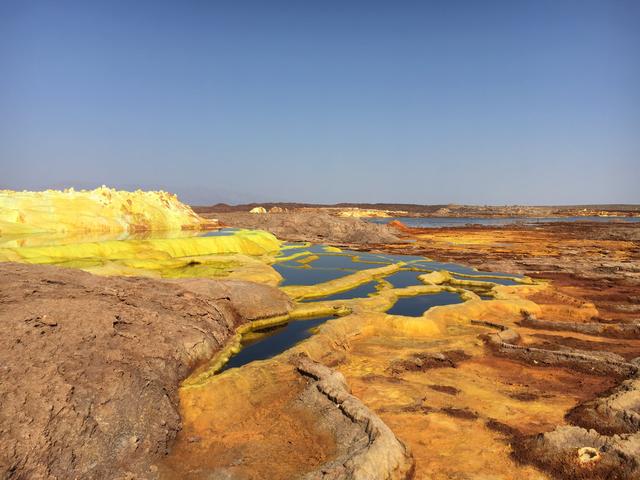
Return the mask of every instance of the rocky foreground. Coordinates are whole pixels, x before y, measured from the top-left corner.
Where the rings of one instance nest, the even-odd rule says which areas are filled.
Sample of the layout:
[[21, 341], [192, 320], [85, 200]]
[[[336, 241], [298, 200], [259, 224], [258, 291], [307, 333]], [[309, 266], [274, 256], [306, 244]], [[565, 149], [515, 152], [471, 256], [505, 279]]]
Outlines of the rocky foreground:
[[[184, 458], [176, 464], [164, 461], [183, 423], [178, 388], [187, 375], [223, 349], [242, 324], [286, 316], [293, 307], [288, 297], [274, 287], [243, 281], [216, 281], [204, 279], [162, 280], [95, 276], [78, 270], [0, 262], [0, 439], [0, 472], [2, 478], [31, 479], [80, 478], [184, 478], [195, 470], [204, 472], [195, 478], [229, 478], [224, 470], [210, 465], [211, 459], [223, 459], [226, 451], [214, 456], [217, 436], [192, 440], [214, 442], [194, 467]], [[407, 478], [414, 466], [412, 455], [378, 416], [352, 395], [343, 375], [300, 354], [278, 375], [278, 380], [290, 379], [287, 391], [263, 385], [253, 401], [266, 393], [279, 397], [277, 402], [256, 403], [257, 408], [275, 409], [283, 399], [288, 413], [272, 416], [274, 430], [268, 434], [282, 433], [280, 440], [256, 443], [253, 450], [271, 458], [281, 445], [282, 460], [269, 465], [262, 460], [253, 467], [273, 478], [338, 479]], [[233, 400], [207, 402], [205, 408], [217, 410]], [[297, 433], [299, 452], [292, 456], [291, 448]], [[244, 421], [231, 414], [233, 426]], [[250, 417], [252, 409], [242, 415]]]
[[[240, 324], [258, 318], [286, 313], [291, 306], [287, 297], [274, 288], [246, 282], [211, 282], [207, 280], [192, 281], [184, 287], [179, 284], [136, 278], [104, 278], [76, 270], [9, 263], [0, 263], [0, 472], [1, 478], [122, 478], [128, 474], [139, 477], [153, 477], [152, 463], [167, 453], [180, 426], [177, 391], [181, 380], [198, 364], [205, 361], [224, 345]], [[207, 295], [192, 292], [205, 287]]]

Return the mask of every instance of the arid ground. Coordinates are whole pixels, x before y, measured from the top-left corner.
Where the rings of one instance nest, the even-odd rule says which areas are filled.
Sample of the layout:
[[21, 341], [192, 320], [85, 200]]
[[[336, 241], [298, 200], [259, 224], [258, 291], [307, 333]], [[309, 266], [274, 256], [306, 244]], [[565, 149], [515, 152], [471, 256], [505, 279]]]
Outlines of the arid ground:
[[[640, 394], [636, 378], [640, 344], [640, 224], [570, 222], [498, 227], [467, 227], [444, 229], [412, 229], [393, 223], [388, 231], [400, 240], [386, 245], [363, 245], [344, 234], [324, 241], [351, 248], [427, 256], [433, 259], [471, 265], [481, 270], [523, 274], [543, 282], [544, 288], [520, 289], [519, 295], [537, 305], [537, 312], [485, 312], [446, 327], [446, 335], [423, 342], [375, 335], [349, 340], [336, 364], [360, 399], [373, 408], [411, 450], [416, 460], [415, 478], [474, 478], [479, 473], [505, 478], [633, 478], [637, 476]], [[306, 227], [300, 225], [299, 214], [256, 215], [259, 227], [299, 241], [302, 230], [315, 240], [317, 223], [330, 220], [320, 215], [310, 218]], [[247, 226], [244, 214], [220, 214], [221, 220], [231, 225]], [[341, 231], [342, 219], [335, 219], [330, 230]]]
[[[435, 271], [421, 276], [422, 285], [396, 289], [385, 282], [376, 295], [337, 301], [318, 298], [396, 272], [399, 265], [377, 266], [317, 285], [274, 287], [275, 282], [255, 260], [241, 259], [247, 281], [184, 278], [206, 266], [189, 255], [180, 266], [180, 278], [137, 278], [137, 264], [129, 259], [123, 279], [121, 261], [111, 258], [97, 267], [77, 259], [74, 264], [107, 277], [68, 268], [12, 263], [0, 263], [2, 339], [0, 465], [5, 478], [194, 478], [283, 479], [410, 478], [425, 479], [526, 478], [631, 479], [640, 477], [640, 435], [640, 224], [571, 222], [513, 226], [413, 229], [399, 223], [379, 225], [318, 211], [284, 213], [206, 213], [226, 226], [269, 230], [282, 240], [307, 241], [355, 250], [418, 256], [477, 267], [477, 274], [467, 276]], [[336, 316], [316, 329], [311, 337], [278, 355], [218, 374], [219, 368], [239, 344], [240, 335], [267, 335], [272, 325], [319, 314]], [[461, 291], [465, 302], [432, 308], [419, 318], [385, 313], [402, 296], [444, 291]], [[525, 275], [520, 282], [501, 285], [491, 271]], [[177, 260], [162, 257], [161, 277], [174, 270]]]

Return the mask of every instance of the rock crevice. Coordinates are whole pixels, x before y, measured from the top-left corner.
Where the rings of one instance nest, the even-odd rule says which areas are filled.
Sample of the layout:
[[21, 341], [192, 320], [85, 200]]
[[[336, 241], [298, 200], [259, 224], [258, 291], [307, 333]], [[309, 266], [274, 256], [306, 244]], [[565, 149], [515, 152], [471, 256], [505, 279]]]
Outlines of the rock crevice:
[[399, 440], [382, 420], [356, 397], [350, 393], [347, 383], [343, 375], [303, 355], [293, 357], [292, 362], [301, 374], [313, 379], [313, 387], [337, 406], [345, 416], [358, 425], [365, 432], [368, 440], [364, 446], [359, 443], [348, 446], [346, 452], [312, 472], [305, 475], [305, 480], [336, 480], [340, 479], [369, 480], [402, 480], [411, 478], [414, 467], [414, 460], [408, 448]]

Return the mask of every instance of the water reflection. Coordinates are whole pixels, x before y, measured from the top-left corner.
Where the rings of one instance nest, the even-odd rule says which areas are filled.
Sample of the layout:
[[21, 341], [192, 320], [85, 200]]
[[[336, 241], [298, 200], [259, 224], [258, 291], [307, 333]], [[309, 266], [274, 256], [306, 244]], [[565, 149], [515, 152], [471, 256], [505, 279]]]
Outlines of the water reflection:
[[297, 285], [308, 286], [333, 280], [353, 273], [353, 271], [349, 271], [338, 269], [318, 269], [305, 266], [297, 266], [297, 267], [280, 264], [275, 264], [271, 266], [284, 278], [280, 285], [281, 286]]
[[425, 311], [432, 307], [460, 303], [463, 301], [459, 294], [450, 292], [439, 292], [439, 293], [420, 295], [409, 297], [401, 297], [387, 312], [388, 314], [418, 317], [422, 316]]
[[323, 317], [291, 321], [286, 325], [265, 331], [263, 336], [256, 336], [251, 340], [243, 342], [241, 351], [229, 359], [221, 371], [239, 367], [253, 361], [268, 359], [290, 348], [296, 344], [312, 335], [311, 329], [315, 328], [334, 317], [330, 316]]
[[379, 281], [372, 281], [354, 288], [327, 296], [305, 300], [308, 301], [316, 301], [320, 300], [325, 301], [340, 300], [344, 300], [358, 298], [365, 298], [373, 294], [377, 293], [379, 285]]
[[403, 288], [415, 285], [422, 285], [422, 282], [418, 278], [418, 276], [426, 272], [418, 271], [402, 270], [392, 274], [385, 277], [384, 280], [390, 283], [395, 288]]
[[46, 246], [54, 246], [69, 245], [81, 243], [97, 243], [109, 241], [145, 240], [158, 239], [171, 239], [218, 236], [228, 236], [239, 230], [235, 228], [222, 228], [214, 230], [204, 231], [200, 230], [196, 231], [192, 230], [162, 231], [116, 232], [46, 232], [34, 234], [0, 236], [0, 248], [12, 248]]

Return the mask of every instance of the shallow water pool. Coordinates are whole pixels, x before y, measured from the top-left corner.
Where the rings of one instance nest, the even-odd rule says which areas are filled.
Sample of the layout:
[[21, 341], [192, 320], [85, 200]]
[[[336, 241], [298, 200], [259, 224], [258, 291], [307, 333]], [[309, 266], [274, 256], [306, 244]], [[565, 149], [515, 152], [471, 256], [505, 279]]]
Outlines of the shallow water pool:
[[292, 266], [280, 264], [271, 265], [284, 279], [279, 286], [300, 285], [313, 285], [333, 280], [353, 273], [355, 270], [350, 271], [341, 269], [319, 269], [304, 265], [296, 266]]
[[[518, 284], [511, 278], [480, 278], [484, 275], [494, 275], [494, 273], [480, 272], [472, 268], [450, 263], [434, 262], [424, 257], [382, 254], [344, 250], [336, 251], [321, 245], [297, 244], [287, 244], [280, 256], [285, 257], [304, 252], [308, 254], [276, 263], [271, 266], [280, 273], [283, 279], [279, 286], [311, 286], [340, 278], [362, 270], [373, 269], [392, 264], [404, 265], [401, 270], [369, 281], [351, 289], [321, 297], [302, 300], [304, 304], [316, 301], [345, 300], [369, 297], [378, 293], [380, 288], [384, 288], [385, 281], [391, 284], [391, 288], [402, 288], [423, 284], [417, 277], [429, 271], [446, 270], [454, 274], [455, 278], [475, 280], [509, 285]], [[255, 360], [267, 359], [279, 354], [312, 335], [312, 329], [335, 317], [326, 316], [304, 320], [294, 320], [285, 325], [260, 332], [251, 332], [242, 343], [242, 350], [230, 359], [222, 370], [239, 367]], [[441, 292], [400, 298], [386, 313], [420, 318], [429, 308], [436, 306], [462, 303], [462, 299], [458, 293], [445, 291]], [[485, 299], [492, 299], [487, 293], [488, 289], [481, 289], [477, 291]], [[495, 273], [499, 277], [515, 277], [514, 275]], [[473, 278], [459, 276], [455, 274], [472, 274]]]
[[420, 285], [424, 284], [418, 279], [418, 276], [426, 272], [420, 271], [402, 270], [387, 276], [383, 279], [390, 283], [395, 288], [403, 288], [415, 285]]
[[242, 343], [242, 350], [230, 358], [221, 371], [242, 366], [253, 361], [268, 359], [292, 347], [296, 344], [312, 335], [310, 330], [335, 317], [331, 316], [324, 316], [322, 317], [291, 321], [285, 325], [264, 331], [264, 336], [259, 337]]
[[389, 314], [416, 317], [422, 316], [425, 311], [432, 307], [437, 306], [461, 303], [463, 302], [459, 294], [450, 292], [439, 292], [439, 293], [419, 295], [411, 297], [402, 297], [386, 312]]
[[351, 289], [336, 293], [331, 295], [303, 300], [306, 301], [321, 301], [344, 300], [358, 298], [365, 298], [373, 294], [377, 293], [379, 284], [379, 282], [374, 280]]

